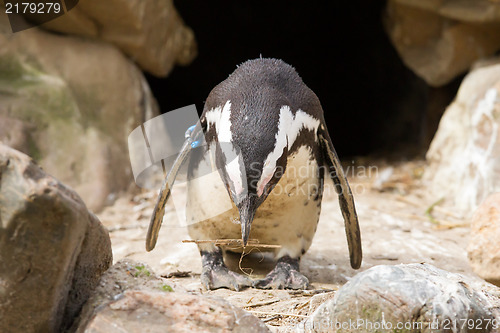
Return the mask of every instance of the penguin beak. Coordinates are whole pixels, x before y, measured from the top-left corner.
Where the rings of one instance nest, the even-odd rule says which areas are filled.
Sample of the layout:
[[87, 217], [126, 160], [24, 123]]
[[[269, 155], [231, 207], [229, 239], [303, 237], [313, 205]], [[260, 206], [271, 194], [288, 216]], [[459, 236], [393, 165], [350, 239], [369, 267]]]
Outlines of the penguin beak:
[[242, 235], [243, 247], [247, 245], [250, 233], [251, 227], [252, 222], [255, 214], [256, 208], [255, 196], [248, 196], [242, 200], [242, 201], [238, 206], [240, 218]]

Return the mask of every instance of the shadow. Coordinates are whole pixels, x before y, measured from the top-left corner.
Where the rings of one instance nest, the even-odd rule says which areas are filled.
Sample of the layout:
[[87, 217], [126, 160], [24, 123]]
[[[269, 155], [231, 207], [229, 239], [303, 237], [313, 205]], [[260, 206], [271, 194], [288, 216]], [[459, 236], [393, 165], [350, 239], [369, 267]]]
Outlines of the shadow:
[[[255, 250], [249, 254], [245, 254], [242, 259], [242, 254], [228, 251], [224, 252], [224, 260], [227, 267], [233, 271], [243, 274], [245, 273], [252, 275], [252, 278], [261, 277], [265, 276], [268, 273], [275, 267], [276, 261], [272, 253], [259, 252]], [[242, 263], [240, 265], [240, 258]], [[239, 268], [241, 267], [243, 271]]]

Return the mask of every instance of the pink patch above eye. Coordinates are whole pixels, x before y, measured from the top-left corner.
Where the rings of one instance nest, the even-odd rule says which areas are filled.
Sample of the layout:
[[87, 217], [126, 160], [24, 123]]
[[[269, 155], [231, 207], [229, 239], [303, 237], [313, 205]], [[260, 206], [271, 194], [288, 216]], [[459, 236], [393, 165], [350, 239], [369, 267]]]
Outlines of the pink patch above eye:
[[239, 195], [243, 192], [244, 189], [241, 183], [238, 178], [238, 180], [233, 182], [234, 188], [236, 194]]
[[262, 180], [262, 181], [258, 188], [257, 193], [259, 197], [262, 196], [265, 187], [271, 179], [273, 177], [274, 173], [274, 172], [268, 176]]

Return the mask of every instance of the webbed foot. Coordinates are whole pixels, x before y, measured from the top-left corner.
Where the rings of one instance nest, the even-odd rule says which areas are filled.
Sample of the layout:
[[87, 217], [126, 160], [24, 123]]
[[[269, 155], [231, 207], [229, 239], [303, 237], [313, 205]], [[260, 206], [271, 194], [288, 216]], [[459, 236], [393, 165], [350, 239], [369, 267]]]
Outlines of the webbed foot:
[[309, 285], [309, 280], [303, 274], [299, 272], [299, 263], [300, 259], [293, 259], [287, 256], [278, 259], [276, 266], [271, 272], [269, 272], [265, 278], [255, 281], [253, 285], [255, 288], [264, 289], [306, 289]]
[[211, 290], [221, 288], [227, 288], [232, 290], [239, 291], [244, 288], [252, 286], [253, 281], [249, 278], [229, 270], [224, 263], [223, 258], [222, 251], [219, 249], [213, 252], [201, 251], [202, 263], [202, 268], [201, 281], [205, 288]]

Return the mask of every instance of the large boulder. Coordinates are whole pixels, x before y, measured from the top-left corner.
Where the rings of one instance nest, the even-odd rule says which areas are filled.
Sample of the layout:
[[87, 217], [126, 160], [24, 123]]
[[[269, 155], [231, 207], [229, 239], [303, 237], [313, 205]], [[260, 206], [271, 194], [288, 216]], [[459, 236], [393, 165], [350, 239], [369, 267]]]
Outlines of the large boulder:
[[425, 171], [424, 178], [428, 185], [429, 191], [436, 199], [444, 198], [456, 213], [461, 214], [466, 217], [470, 217], [482, 201], [491, 193], [500, 192], [500, 65], [497, 60], [496, 64], [478, 67], [465, 77], [458, 92], [455, 100], [446, 110], [440, 122], [439, 127], [426, 156], [429, 164]]
[[480, 0], [468, 1], [446, 0], [394, 0], [398, 3], [430, 11], [438, 14], [446, 18], [472, 23], [484, 23], [489, 24], [500, 23], [500, 7], [496, 0]]
[[500, 193], [495, 193], [487, 198], [480, 206], [473, 216], [471, 226], [471, 238], [467, 249], [469, 261], [474, 271], [482, 278], [496, 285], [500, 286], [500, 199]]
[[107, 272], [103, 276], [99, 285], [82, 312], [78, 326], [74, 327], [77, 333], [90, 332], [94, 333], [143, 332], [157, 333], [173, 332], [269, 332], [265, 324], [253, 315], [232, 305], [226, 301], [215, 297], [207, 297], [175, 290], [176, 288], [154, 274], [150, 267], [144, 264], [125, 259], [118, 262]]
[[447, 272], [426, 264], [410, 264], [393, 266], [379, 265], [355, 276], [336, 293], [334, 298], [324, 303], [305, 321], [298, 326], [301, 330], [307, 332], [425, 332], [500, 332], [500, 289], [481, 281], [469, 279], [460, 275]]
[[112, 263], [111, 243], [107, 232], [96, 217], [90, 212], [77, 194], [54, 178], [48, 175], [27, 156], [0, 143], [0, 332], [59, 332], [70, 325], [97, 284], [101, 275]]
[[132, 130], [157, 113], [157, 107], [141, 71], [114, 46], [100, 42], [52, 34], [34, 28], [15, 34], [0, 34], [0, 139], [31, 156], [49, 172], [76, 190], [92, 210], [97, 211], [112, 200], [114, 194], [127, 188], [133, 179], [127, 149], [127, 138]]
[[387, 4], [385, 19], [386, 30], [394, 46], [406, 65], [431, 86], [440, 86], [449, 82], [459, 75], [467, 71], [476, 60], [493, 55], [500, 47], [500, 7], [492, 1], [480, 0], [476, 1], [408, 0], [389, 0]]
[[105, 1], [95, 0], [79, 0], [78, 4], [66, 14], [47, 23], [42, 25], [43, 28], [63, 33], [84, 36], [99, 39], [115, 45], [136, 61], [141, 68], [157, 76], [166, 76], [171, 70], [175, 64], [187, 65], [196, 57], [196, 44], [194, 34], [190, 28], [186, 26], [174, 7], [173, 0], [109, 0]]

